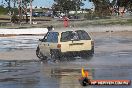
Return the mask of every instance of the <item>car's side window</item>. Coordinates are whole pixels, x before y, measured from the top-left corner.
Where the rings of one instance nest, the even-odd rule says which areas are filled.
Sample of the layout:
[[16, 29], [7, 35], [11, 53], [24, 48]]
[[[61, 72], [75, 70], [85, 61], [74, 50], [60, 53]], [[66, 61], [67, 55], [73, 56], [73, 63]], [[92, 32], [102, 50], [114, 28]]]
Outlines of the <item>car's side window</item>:
[[73, 37], [72, 31], [65, 31], [67, 32], [62, 32], [61, 35], [61, 40], [62, 42], [71, 41], [71, 40]]
[[47, 36], [47, 42], [57, 43], [58, 41], [58, 33], [56, 32], [49, 32]]

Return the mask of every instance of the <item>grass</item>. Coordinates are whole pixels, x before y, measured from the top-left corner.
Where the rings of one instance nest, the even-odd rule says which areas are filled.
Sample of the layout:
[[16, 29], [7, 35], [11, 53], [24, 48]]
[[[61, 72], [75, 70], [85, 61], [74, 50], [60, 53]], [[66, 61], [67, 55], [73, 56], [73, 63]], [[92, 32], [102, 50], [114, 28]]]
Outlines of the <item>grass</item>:
[[73, 23], [72, 21], [71, 25], [82, 26], [80, 27], [91, 25], [118, 25], [116, 24], [123, 25], [132, 25], [132, 19], [120, 19], [116, 18], [118, 19], [106, 19], [92, 20], [88, 20], [80, 22], [75, 22]]
[[[116, 18], [106, 19], [90, 20], [78, 21], [70, 21], [69, 25], [72, 26], [74, 25], [76, 27], [83, 27], [91, 25], [97, 26], [95, 25], [118, 25], [116, 24], [123, 25], [132, 25], [132, 19], [128, 18], [130, 19], [126, 18], [120, 18], [122, 17], [118, 18], [120, 17]], [[37, 21], [40, 23], [32, 25], [26, 24], [18, 25], [20, 24], [15, 24], [14, 26], [8, 25], [7, 25], [3, 22], [11, 22], [7, 20], [8, 21], [4, 20], [0, 20], [0, 24], [1, 22], [0, 27], [1, 28], [21, 28], [36, 27], [48, 27], [46, 26], [52, 25], [56, 28], [64, 27], [63, 26], [63, 21], [58, 21], [51, 19], [53, 18], [45, 17], [36, 17], [36, 19], [49, 19], [52, 21]], [[4, 15], [0, 15], [0, 19], [2, 17], [9, 18], [9, 16]]]
[[132, 19], [128, 19], [127, 22], [132, 23]]
[[10, 16], [8, 15], [0, 15], [0, 18], [10, 18]]

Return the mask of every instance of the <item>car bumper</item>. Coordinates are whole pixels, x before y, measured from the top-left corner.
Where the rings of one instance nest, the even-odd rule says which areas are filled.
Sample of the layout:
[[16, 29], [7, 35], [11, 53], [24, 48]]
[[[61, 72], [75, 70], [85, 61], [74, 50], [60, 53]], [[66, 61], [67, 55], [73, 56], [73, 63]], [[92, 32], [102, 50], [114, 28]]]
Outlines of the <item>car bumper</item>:
[[91, 53], [90, 49], [89, 51], [73, 51], [62, 53], [61, 52], [61, 56], [71, 56], [69, 57], [74, 56], [72, 57], [76, 56], [79, 56], [90, 55]]
[[61, 50], [59, 49], [57, 49], [53, 52], [55, 52], [56, 57], [70, 57], [68, 56], [72, 57], [79, 56], [90, 55], [94, 54], [94, 48], [93, 46], [91, 50], [75, 51], [61, 52]]

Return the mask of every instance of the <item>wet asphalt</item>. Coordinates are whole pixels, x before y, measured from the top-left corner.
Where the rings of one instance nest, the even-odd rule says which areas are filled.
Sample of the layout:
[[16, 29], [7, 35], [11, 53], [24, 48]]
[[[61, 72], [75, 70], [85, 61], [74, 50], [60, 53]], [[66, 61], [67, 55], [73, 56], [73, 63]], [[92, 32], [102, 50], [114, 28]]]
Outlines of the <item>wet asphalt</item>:
[[[0, 88], [83, 88], [81, 85], [80, 84], [78, 80], [81, 76], [81, 68], [84, 67], [84, 69], [89, 71], [89, 78], [92, 79], [106, 79], [104, 80], [111, 79], [123, 79], [132, 80], [132, 36], [131, 34], [127, 35], [127, 32], [125, 35], [125, 32], [121, 33], [113, 33], [106, 32], [104, 33], [91, 33], [93, 38], [95, 42], [95, 53], [93, 56], [85, 57], [77, 57], [79, 56], [72, 58], [63, 58], [64, 60], [60, 62], [53, 62], [52, 60], [44, 61], [43, 62], [39, 61], [37, 57], [34, 57], [36, 59], [32, 60], [3, 60], [1, 57], [0, 64]], [[37, 47], [38, 39], [44, 37], [42, 36], [16, 36], [14, 37], [1, 37], [0, 40], [0, 53], [14, 52], [14, 51], [19, 50], [23, 53], [25, 49], [30, 49], [34, 52], [36, 47]], [[128, 86], [91, 86], [83, 87], [86, 88], [132, 88], [132, 84]], [[23, 56], [23, 58], [33, 58], [29, 56], [28, 56]], [[31, 54], [35, 54], [30, 52], [29, 52]], [[19, 57], [19, 54], [21, 53], [17, 53]]]

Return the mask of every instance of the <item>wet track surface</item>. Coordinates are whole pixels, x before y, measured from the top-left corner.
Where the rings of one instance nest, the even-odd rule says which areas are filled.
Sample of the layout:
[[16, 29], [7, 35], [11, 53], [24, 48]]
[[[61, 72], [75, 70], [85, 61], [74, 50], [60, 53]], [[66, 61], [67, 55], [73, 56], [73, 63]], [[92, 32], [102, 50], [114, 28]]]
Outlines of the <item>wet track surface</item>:
[[0, 40], [1, 43], [0, 44], [1, 48], [0, 46], [0, 51], [7, 51], [19, 49], [31, 49], [36, 48], [37, 42], [38, 44], [38, 39], [41, 38], [43, 38], [43, 36], [14, 36], [10, 37], [1, 37]]
[[[60, 62], [56, 62], [56, 63], [50, 60], [48, 61], [41, 62], [35, 57], [34, 56], [35, 60], [27, 60], [29, 61], [21, 60], [22, 61], [14, 60], [13, 61], [7, 60], [9, 61], [1, 60], [0, 63], [0, 88], [83, 88], [80, 84], [78, 80], [81, 74], [81, 67], [84, 67], [84, 69], [89, 71], [90, 73], [90, 78], [93, 79], [125, 79], [132, 80], [132, 35], [128, 33], [129, 34], [121, 33], [111, 33], [105, 32], [107, 33], [100, 33], [92, 34], [93, 39], [94, 37], [95, 43], [95, 53], [93, 56], [89, 57], [81, 58], [82, 57], [68, 58], [64, 58], [65, 60]], [[24, 52], [25, 49], [31, 49], [33, 52], [37, 46], [38, 40], [40, 38], [42, 38], [42, 36], [19, 36], [15, 37], [6, 37], [0, 38], [0, 43], [1, 41], [0, 48], [0, 53], [3, 52], [5, 53], [14, 51], [19, 50]], [[84, 88], [87, 88], [132, 88], [132, 85], [128, 86], [88, 86]], [[23, 58], [33, 58], [28, 56], [27, 56], [23, 56]], [[29, 54], [33, 54], [30, 51]], [[21, 53], [15, 53], [19, 55]]]

